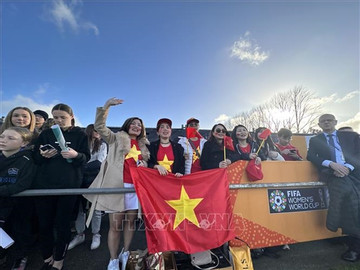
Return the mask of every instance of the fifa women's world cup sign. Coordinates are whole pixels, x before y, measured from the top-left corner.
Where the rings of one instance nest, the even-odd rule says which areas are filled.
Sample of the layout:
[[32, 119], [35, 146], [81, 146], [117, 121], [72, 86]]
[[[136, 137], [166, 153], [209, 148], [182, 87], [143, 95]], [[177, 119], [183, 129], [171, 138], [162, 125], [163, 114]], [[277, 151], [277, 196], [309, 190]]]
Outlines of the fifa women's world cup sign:
[[[235, 233], [238, 237], [247, 242], [251, 248], [256, 248], [280, 245], [336, 237], [341, 235], [340, 231], [336, 233], [331, 232], [326, 229], [326, 218], [328, 202], [328, 195], [327, 188], [322, 186], [301, 188], [257, 188], [230, 190], [230, 196], [234, 215]], [[254, 183], [259, 184], [302, 182], [314, 182], [318, 181], [318, 175], [316, 170], [310, 162], [306, 161], [290, 161], [286, 162], [274, 161], [262, 162], [263, 179]], [[230, 184], [254, 184], [248, 181], [245, 169], [248, 161], [238, 161], [228, 167], [227, 171]], [[235, 240], [230, 242], [232, 246], [240, 246], [244, 244], [240, 241]]]

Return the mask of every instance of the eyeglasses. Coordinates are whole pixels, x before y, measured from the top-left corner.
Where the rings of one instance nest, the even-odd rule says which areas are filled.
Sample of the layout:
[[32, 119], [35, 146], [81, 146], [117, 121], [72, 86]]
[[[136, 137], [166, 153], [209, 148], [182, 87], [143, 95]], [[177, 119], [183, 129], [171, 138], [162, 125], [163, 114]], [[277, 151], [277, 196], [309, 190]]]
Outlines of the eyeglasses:
[[219, 133], [224, 133], [225, 135], [226, 131], [227, 130], [218, 128], [214, 130], [216, 131], [214, 132]]

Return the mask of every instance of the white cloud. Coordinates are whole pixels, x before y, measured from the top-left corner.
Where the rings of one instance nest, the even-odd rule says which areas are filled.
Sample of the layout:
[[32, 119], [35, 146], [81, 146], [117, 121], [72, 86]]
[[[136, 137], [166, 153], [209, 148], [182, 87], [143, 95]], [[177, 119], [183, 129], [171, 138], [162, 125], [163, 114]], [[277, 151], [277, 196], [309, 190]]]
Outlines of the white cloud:
[[337, 128], [343, 127], [345, 126], [349, 126], [353, 128], [356, 132], [360, 133], [360, 112], [358, 112], [354, 117], [342, 122], [338, 123]]
[[226, 114], [222, 114], [220, 115], [216, 118], [214, 120], [215, 123], [223, 123], [229, 120], [230, 118], [231, 117], [226, 115]]
[[42, 83], [44, 84], [40, 84], [38, 87], [34, 92], [34, 96], [36, 96], [37, 97], [42, 95], [46, 93], [50, 86], [50, 84], [48, 83]]
[[336, 103], [340, 103], [345, 101], [350, 100], [357, 95], [359, 95], [359, 90], [355, 90], [357, 91], [353, 91], [345, 95], [344, 97], [336, 99], [335, 101]]
[[238, 41], [235, 41], [231, 49], [231, 57], [234, 57], [241, 60], [243, 62], [248, 63], [252, 65], [257, 66], [264, 62], [269, 56], [269, 52], [261, 51], [261, 47], [257, 44], [255, 40], [251, 40], [250, 37], [250, 33], [251, 32], [247, 31], [242, 38], [241, 36]]
[[[57, 104], [62, 102], [55, 100], [48, 104], [43, 104], [39, 103], [28, 97], [26, 97], [21, 95], [17, 95], [11, 100], [1, 100], [0, 112], [1, 116], [6, 116], [10, 110], [11, 111], [14, 107], [22, 106], [20, 107], [26, 107], [33, 111], [38, 110], [42, 110], [48, 113], [51, 118], [51, 109]], [[75, 115], [75, 121], [77, 126], [83, 126], [80, 121]]]
[[67, 3], [64, 2], [64, 0], [52, 0], [52, 5], [47, 11], [50, 21], [56, 24], [60, 31], [64, 31], [65, 26], [68, 25], [73, 31], [77, 33], [82, 30], [92, 30], [95, 35], [99, 35], [99, 31], [98, 27], [94, 24], [90, 22], [84, 21], [80, 17], [80, 12], [76, 12], [83, 2], [79, 0], [73, 0]]

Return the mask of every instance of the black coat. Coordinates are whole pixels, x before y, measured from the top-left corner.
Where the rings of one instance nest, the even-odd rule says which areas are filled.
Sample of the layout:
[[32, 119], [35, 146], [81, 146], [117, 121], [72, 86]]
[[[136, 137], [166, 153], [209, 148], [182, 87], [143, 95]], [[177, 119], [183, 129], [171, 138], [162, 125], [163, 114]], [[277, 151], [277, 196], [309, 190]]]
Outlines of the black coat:
[[30, 150], [24, 150], [19, 152], [18, 152], [11, 156], [7, 157], [0, 155], [0, 220], [6, 220], [10, 214], [18, 198], [12, 197], [8, 197], [14, 194], [16, 194], [29, 188], [30, 187], [35, 176], [36, 170], [36, 166], [33, 161], [32, 154]]
[[[78, 156], [70, 163], [60, 155], [61, 150], [59, 146], [56, 142], [56, 139], [51, 129], [44, 130], [37, 139], [34, 148], [34, 160], [39, 166], [38, 172], [35, 180], [33, 184], [33, 188], [41, 189], [72, 188], [78, 188], [81, 186], [82, 178], [82, 167], [90, 158], [87, 135], [78, 127], [73, 127], [62, 132], [66, 142], [71, 142], [68, 146], [78, 152]], [[58, 150], [58, 154], [51, 158], [45, 158], [40, 155], [39, 147], [46, 144], [50, 144]]]
[[[184, 150], [182, 146], [176, 142], [170, 141], [173, 150], [174, 158], [174, 162], [172, 168], [172, 173], [178, 173], [185, 174], [185, 165]], [[150, 154], [150, 158], [148, 162], [148, 168], [152, 168], [156, 165], [158, 165], [157, 157], [158, 151], [160, 144], [160, 140], [156, 140], [158, 141], [151, 142], [149, 146], [148, 147]]]
[[342, 228], [343, 233], [355, 236], [360, 237], [360, 176], [359, 172], [360, 166], [360, 139], [358, 134], [354, 132], [339, 132], [338, 130], [337, 135], [346, 163], [353, 165], [355, 169], [346, 177], [335, 177], [331, 168], [323, 167], [321, 163], [325, 160], [331, 160], [330, 155], [330, 149], [324, 134], [320, 134], [310, 139], [307, 159], [313, 163], [319, 170], [320, 180], [327, 182], [330, 196], [330, 204], [328, 210], [326, 225], [329, 230], [335, 231], [339, 228]]
[[[212, 169], [219, 168], [219, 163], [224, 160], [224, 149], [223, 145], [221, 146], [214, 140], [210, 140], [206, 142], [205, 142], [200, 160], [200, 163], [202, 170]], [[226, 149], [226, 158], [232, 161], [233, 163], [236, 159], [235, 156], [235, 152], [232, 151], [228, 149]]]

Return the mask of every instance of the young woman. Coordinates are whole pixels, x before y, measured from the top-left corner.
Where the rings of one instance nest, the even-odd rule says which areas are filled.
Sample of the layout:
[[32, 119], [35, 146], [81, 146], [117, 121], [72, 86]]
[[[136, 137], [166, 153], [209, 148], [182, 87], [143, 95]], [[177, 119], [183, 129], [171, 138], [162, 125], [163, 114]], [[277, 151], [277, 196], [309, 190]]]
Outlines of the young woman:
[[[234, 155], [235, 160], [247, 160], [256, 159], [255, 163], [260, 165], [262, 157], [257, 156], [256, 152], [259, 147], [253, 140], [248, 131], [246, 127], [242, 125], [238, 125], [236, 126], [235, 126], [231, 134], [232, 139], [233, 141], [235, 152], [235, 157]], [[264, 160], [266, 158], [264, 157], [263, 157]]]
[[200, 164], [203, 170], [218, 168], [225, 168], [229, 165], [234, 161], [234, 152], [226, 148], [226, 157], [224, 160], [224, 139], [228, 134], [226, 127], [222, 124], [215, 124], [210, 132], [210, 136], [208, 140], [204, 145], [200, 161]]
[[185, 171], [185, 165], [184, 150], [180, 144], [171, 141], [170, 139], [172, 131], [171, 127], [172, 125], [172, 120], [165, 118], [163, 118], [157, 121], [157, 133], [159, 137], [159, 140], [152, 142], [149, 147], [150, 153], [149, 168], [153, 168], [158, 170], [159, 174], [163, 175], [167, 175], [169, 173], [173, 173], [176, 177], [180, 177], [184, 175]]
[[13, 126], [22, 127], [29, 129], [32, 132], [34, 132], [36, 123], [36, 119], [35, 116], [31, 110], [26, 107], [16, 107], [10, 111], [5, 118], [5, 119], [0, 129], [0, 133], [1, 133], [6, 129]]
[[[88, 188], [96, 177], [100, 170], [102, 162], [106, 159], [107, 153], [107, 144], [102, 140], [100, 135], [95, 129], [93, 124], [91, 124], [86, 127], [85, 132], [87, 135], [90, 149], [91, 157], [87, 164], [84, 167], [84, 175], [82, 184], [82, 188]], [[68, 249], [69, 250], [82, 243], [85, 241], [85, 237], [84, 230], [85, 232], [86, 209], [86, 199], [80, 196], [79, 202], [79, 210], [75, 224], [77, 234], [74, 238], [69, 244]], [[100, 239], [101, 237], [99, 233], [101, 224], [101, 211], [95, 210], [91, 220], [91, 227], [93, 236], [91, 246], [90, 245], [91, 250], [97, 249], [100, 245]]]
[[[87, 137], [81, 128], [75, 126], [74, 114], [72, 108], [65, 104], [57, 104], [52, 109], [52, 114], [55, 121], [60, 127], [69, 150], [67, 151], [62, 151], [51, 129], [42, 131], [35, 143], [34, 150], [34, 158], [39, 167], [37, 175], [33, 187], [37, 189], [80, 188], [82, 180], [82, 167], [90, 159]], [[44, 264], [42, 269], [50, 269], [57, 270], [62, 268], [68, 245], [71, 239], [71, 234], [70, 225], [73, 211], [77, 197], [75, 196], [45, 196], [36, 198], [35, 203], [39, 220], [39, 232], [42, 255], [44, 260]], [[51, 145], [51, 149], [45, 150], [41, 150], [46, 145]], [[54, 239], [54, 228], [57, 236]]]
[[[144, 125], [141, 119], [137, 117], [128, 118], [123, 124], [119, 132], [114, 133], [110, 129], [106, 127], [106, 120], [110, 107], [122, 104], [123, 100], [115, 98], [108, 99], [104, 106], [97, 108], [95, 124], [95, 128], [102, 138], [109, 145], [109, 151], [106, 159], [102, 164], [99, 174], [89, 188], [97, 188], [101, 187], [106, 188], [129, 188], [133, 187], [133, 183], [130, 172], [130, 167], [142, 166], [146, 167], [150, 154], [145, 144], [149, 144], [146, 138], [146, 134]], [[122, 269], [125, 269], [129, 254], [129, 249], [135, 229], [135, 220], [137, 213], [139, 202], [135, 193], [127, 193], [125, 194], [97, 195], [85, 195], [84, 197], [92, 203], [92, 212], [94, 209], [109, 212], [109, 221], [110, 225], [108, 235], [108, 246], [111, 257], [107, 268], [109, 270], [119, 270], [119, 259], [122, 263]], [[123, 251], [119, 254], [120, 237], [123, 231], [124, 237], [124, 246]]]
[[[28, 225], [27, 215], [24, 215], [24, 201], [22, 197], [9, 197], [12, 195], [27, 189], [30, 187], [35, 175], [36, 167], [33, 162], [31, 150], [26, 146], [31, 142], [33, 135], [28, 129], [19, 127], [9, 127], [2, 132], [0, 136], [0, 221], [0, 227], [4, 229], [15, 241], [14, 250], [15, 248], [15, 261], [11, 269], [25, 269], [27, 261], [27, 244], [26, 240], [31, 237]], [[2, 249], [0, 246], [0, 253], [4, 253]]]
[[[272, 139], [271, 136], [268, 136], [261, 148], [261, 149], [258, 155], [262, 157], [263, 160], [267, 160], [284, 161], [284, 158], [281, 156], [280, 151], [275, 144]], [[256, 129], [255, 134], [255, 139], [256, 143], [260, 146], [262, 141], [262, 139], [258, 136], [267, 128], [263, 127], [260, 127]], [[263, 159], [264, 156], [265, 159]]]

